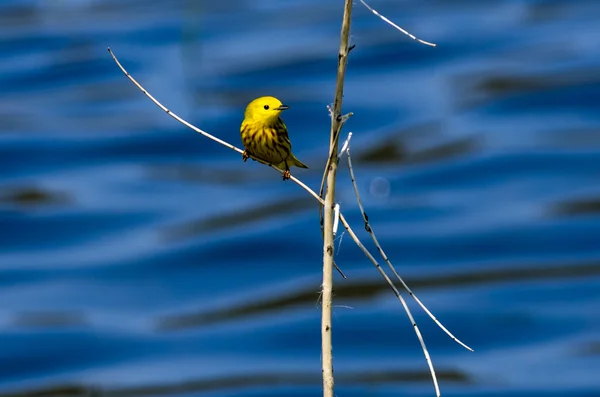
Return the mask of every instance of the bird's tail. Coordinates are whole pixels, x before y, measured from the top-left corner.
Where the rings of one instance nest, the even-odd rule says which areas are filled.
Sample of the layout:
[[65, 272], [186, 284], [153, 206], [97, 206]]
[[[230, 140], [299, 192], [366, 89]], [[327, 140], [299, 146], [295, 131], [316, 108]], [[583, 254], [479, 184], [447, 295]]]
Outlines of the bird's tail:
[[307, 166], [299, 160], [292, 154], [290, 155], [291, 159], [288, 158], [288, 163], [290, 166], [292, 165], [302, 168], [308, 169], [308, 166]]

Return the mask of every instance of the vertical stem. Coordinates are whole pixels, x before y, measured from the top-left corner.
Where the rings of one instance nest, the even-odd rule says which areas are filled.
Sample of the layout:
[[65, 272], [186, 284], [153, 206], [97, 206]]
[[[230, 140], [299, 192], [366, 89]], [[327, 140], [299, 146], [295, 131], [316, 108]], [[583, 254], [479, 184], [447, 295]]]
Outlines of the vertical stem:
[[345, 0], [345, 2], [338, 57], [338, 65], [335, 96], [333, 106], [331, 131], [330, 136], [330, 152], [332, 156], [329, 166], [327, 177], [327, 188], [325, 197], [324, 214], [323, 278], [322, 289], [322, 361], [323, 393], [324, 397], [334, 397], [334, 383], [332, 353], [331, 318], [333, 277], [333, 257], [334, 253], [333, 234], [333, 213], [335, 202], [335, 186], [338, 161], [337, 157], [339, 136], [342, 125], [341, 116], [344, 80], [346, 68], [347, 56], [349, 51], [348, 44], [352, 6], [352, 0]]

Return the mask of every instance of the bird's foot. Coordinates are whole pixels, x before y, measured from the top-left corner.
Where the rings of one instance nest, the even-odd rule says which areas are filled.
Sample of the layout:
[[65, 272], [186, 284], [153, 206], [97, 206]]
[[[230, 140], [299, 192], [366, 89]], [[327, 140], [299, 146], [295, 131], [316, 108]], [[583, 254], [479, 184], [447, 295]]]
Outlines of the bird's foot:
[[289, 170], [285, 170], [282, 175], [283, 182], [284, 181], [290, 179], [291, 175], [290, 171]]
[[245, 163], [249, 157], [249, 153], [248, 155], [247, 150], [244, 150], [242, 154], [242, 158]]

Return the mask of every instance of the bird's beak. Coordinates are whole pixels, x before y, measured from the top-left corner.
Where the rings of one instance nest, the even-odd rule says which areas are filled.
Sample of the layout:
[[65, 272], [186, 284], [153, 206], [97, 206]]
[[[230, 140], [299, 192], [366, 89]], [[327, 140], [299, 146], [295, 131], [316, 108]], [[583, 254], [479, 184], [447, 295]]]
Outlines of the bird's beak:
[[278, 107], [274, 108], [274, 110], [278, 110], [282, 111], [290, 108], [288, 107], [290, 106], [284, 105], [283, 104]]

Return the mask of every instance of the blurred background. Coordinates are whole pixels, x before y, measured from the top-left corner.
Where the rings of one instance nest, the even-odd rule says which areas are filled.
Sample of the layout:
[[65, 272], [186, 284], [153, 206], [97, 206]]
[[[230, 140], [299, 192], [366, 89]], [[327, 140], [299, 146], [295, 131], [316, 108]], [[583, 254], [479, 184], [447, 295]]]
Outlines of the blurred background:
[[[343, 1], [310, 0], [222, 0], [218, 2], [183, 0], [2, 0], [0, 6], [0, 396], [320, 396], [320, 296], [322, 244], [316, 203], [294, 183], [282, 183], [278, 174], [194, 133], [163, 113], [126, 79], [107, 53], [109, 45], [132, 75], [171, 110], [198, 126], [239, 146], [239, 126], [246, 103], [260, 95], [276, 95], [292, 108], [284, 114], [297, 156], [311, 167], [295, 175], [317, 190], [328, 147], [329, 121], [326, 106], [333, 98]], [[434, 314], [476, 353], [470, 353], [451, 341], [409, 300], [428, 344], [444, 396], [600, 396], [600, 330], [600, 9], [597, 0], [454, 0], [372, 0], [370, 5], [414, 34], [439, 46], [424, 47], [385, 24], [357, 2], [353, 11], [352, 44], [345, 87], [344, 110], [356, 113], [343, 132], [353, 131], [353, 155], [359, 187], [374, 230], [396, 267]], [[398, 301], [352, 240], [343, 233], [336, 242], [336, 260], [349, 278], [336, 276], [333, 328], [337, 396], [434, 396], [434, 391], [420, 346]], [[374, 248], [363, 227], [343, 160], [337, 189], [340, 206], [369, 248]]]

